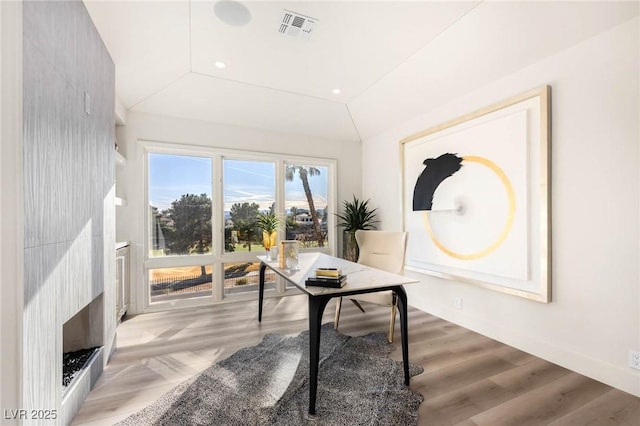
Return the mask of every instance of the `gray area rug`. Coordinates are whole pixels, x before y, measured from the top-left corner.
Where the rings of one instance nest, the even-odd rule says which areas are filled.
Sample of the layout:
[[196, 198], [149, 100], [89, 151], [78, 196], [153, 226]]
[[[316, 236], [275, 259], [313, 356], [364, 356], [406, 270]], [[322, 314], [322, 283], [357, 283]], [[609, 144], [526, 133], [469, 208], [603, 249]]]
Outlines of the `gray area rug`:
[[[151, 405], [120, 422], [117, 426], [164, 425], [303, 425], [307, 424], [328, 425], [418, 425], [418, 407], [423, 400], [423, 396], [405, 386], [402, 363], [387, 358], [393, 349], [382, 332], [360, 337], [345, 336], [334, 330], [332, 324], [322, 325], [318, 390], [315, 415], [308, 415], [309, 386], [308, 330], [293, 338], [269, 333], [258, 346], [244, 348], [173, 389]], [[422, 367], [409, 364], [411, 377], [422, 373]]]

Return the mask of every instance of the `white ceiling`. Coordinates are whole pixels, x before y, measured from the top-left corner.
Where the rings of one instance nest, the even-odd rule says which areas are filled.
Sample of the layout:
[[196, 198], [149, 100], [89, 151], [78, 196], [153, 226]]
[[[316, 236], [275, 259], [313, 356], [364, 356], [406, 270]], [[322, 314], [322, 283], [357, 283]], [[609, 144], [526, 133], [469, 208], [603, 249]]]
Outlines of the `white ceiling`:
[[[638, 14], [638, 3], [482, 2], [306, 1], [285, 2], [265, 1], [242, 1], [251, 13], [251, 21], [245, 26], [232, 26], [224, 23], [213, 14], [216, 1], [84, 1], [116, 65], [116, 88], [118, 96], [126, 108], [135, 111], [353, 141], [371, 136], [407, 118], [407, 114], [422, 102], [422, 109], [444, 102], [545, 57]], [[317, 19], [309, 40], [303, 40], [282, 35], [278, 31], [284, 8]], [[228, 67], [220, 70], [213, 65], [222, 60]], [[407, 92], [407, 81], [415, 83], [415, 91]], [[342, 91], [338, 95], [331, 93], [336, 87]]]

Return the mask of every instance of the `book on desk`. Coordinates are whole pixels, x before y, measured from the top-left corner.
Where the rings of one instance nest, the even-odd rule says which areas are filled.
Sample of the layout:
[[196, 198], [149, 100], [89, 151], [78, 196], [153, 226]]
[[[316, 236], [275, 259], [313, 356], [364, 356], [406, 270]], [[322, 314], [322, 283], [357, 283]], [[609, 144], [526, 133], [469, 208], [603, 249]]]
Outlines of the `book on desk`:
[[335, 288], [339, 288], [343, 287], [346, 283], [346, 275], [343, 275], [341, 270], [336, 268], [318, 268], [315, 272], [315, 276], [308, 278], [305, 282], [305, 286], [313, 286]]
[[323, 267], [321, 268], [317, 268], [315, 271], [315, 276], [318, 277], [332, 277], [334, 278], [342, 276], [342, 270], [338, 268], [329, 268]]

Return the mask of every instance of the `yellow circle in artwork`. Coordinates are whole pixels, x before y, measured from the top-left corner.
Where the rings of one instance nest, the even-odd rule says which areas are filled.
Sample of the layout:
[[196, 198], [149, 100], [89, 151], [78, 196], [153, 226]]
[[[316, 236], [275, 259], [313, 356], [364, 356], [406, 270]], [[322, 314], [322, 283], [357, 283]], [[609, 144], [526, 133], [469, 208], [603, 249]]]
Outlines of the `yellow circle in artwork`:
[[506, 190], [509, 204], [509, 210], [506, 222], [498, 238], [485, 248], [477, 252], [465, 254], [454, 251], [448, 248], [441, 242], [437, 238], [430, 225], [427, 211], [423, 212], [423, 217], [425, 228], [437, 248], [449, 256], [455, 258], [463, 260], [471, 260], [480, 258], [489, 254], [495, 250], [504, 242], [512, 227], [515, 215], [515, 194], [512, 186], [508, 178], [501, 168], [491, 161], [483, 157], [473, 156], [464, 156], [462, 161], [476, 163], [482, 165], [488, 168], [497, 175]]

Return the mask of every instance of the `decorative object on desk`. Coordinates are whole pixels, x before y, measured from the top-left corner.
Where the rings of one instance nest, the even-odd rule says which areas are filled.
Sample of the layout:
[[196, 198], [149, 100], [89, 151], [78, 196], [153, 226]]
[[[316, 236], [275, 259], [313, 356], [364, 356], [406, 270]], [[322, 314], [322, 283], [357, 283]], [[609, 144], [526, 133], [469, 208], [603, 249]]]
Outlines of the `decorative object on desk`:
[[412, 235], [407, 247], [406, 267], [413, 271], [466, 282], [510, 294], [546, 303], [550, 301], [551, 291], [550, 244], [550, 86], [544, 86], [479, 110], [405, 138], [400, 142], [403, 184], [403, 228]]
[[281, 223], [280, 218], [273, 212], [266, 213], [258, 213], [257, 224], [263, 232], [263, 245], [266, 251], [267, 260], [273, 260], [271, 248], [277, 246], [277, 230]]
[[275, 245], [271, 247], [267, 256], [267, 258], [271, 260], [271, 261], [279, 259], [278, 258], [278, 249], [277, 245]]
[[297, 242], [294, 244], [290, 244], [285, 246], [286, 253], [285, 254], [285, 262], [286, 268], [290, 271], [294, 271], [298, 270], [299, 258], [298, 259], [299, 251], [299, 247]]
[[371, 209], [368, 204], [369, 200], [362, 202], [357, 199], [354, 194], [353, 201], [343, 201], [344, 210], [342, 214], [336, 214], [337, 217], [343, 221], [337, 225], [344, 227], [343, 244], [343, 257], [348, 260], [355, 262], [357, 261], [359, 253], [358, 245], [355, 239], [355, 232], [358, 230], [367, 230], [376, 229], [375, 223], [379, 222], [375, 218], [377, 208]]
[[[359, 337], [345, 336], [333, 330], [332, 323], [322, 326], [321, 364], [316, 415], [312, 416], [307, 413], [309, 400], [308, 387], [309, 362], [308, 357], [308, 330], [295, 337], [288, 337], [275, 334], [266, 335], [260, 344], [240, 350], [171, 390], [151, 405], [123, 420], [117, 426], [196, 424], [289, 425], [341, 425], [345, 424], [418, 425], [418, 409], [424, 397], [403, 384], [403, 363], [388, 358], [394, 348], [381, 332]], [[423, 372], [422, 367], [410, 364], [410, 375], [414, 376]]]
[[316, 275], [316, 277], [309, 277], [305, 282], [305, 286], [313, 286], [333, 288], [342, 288], [346, 284], [347, 280], [345, 275], [341, 275], [333, 277], [325, 276], [320, 276]]
[[279, 267], [282, 269], [297, 270], [298, 263], [299, 247], [298, 241], [294, 240], [285, 240], [280, 242], [279, 255]]

